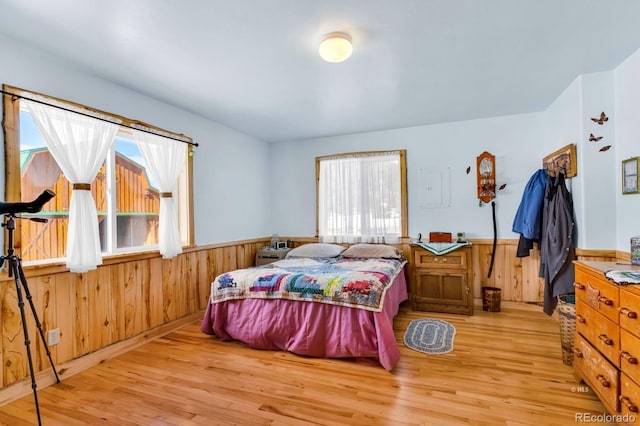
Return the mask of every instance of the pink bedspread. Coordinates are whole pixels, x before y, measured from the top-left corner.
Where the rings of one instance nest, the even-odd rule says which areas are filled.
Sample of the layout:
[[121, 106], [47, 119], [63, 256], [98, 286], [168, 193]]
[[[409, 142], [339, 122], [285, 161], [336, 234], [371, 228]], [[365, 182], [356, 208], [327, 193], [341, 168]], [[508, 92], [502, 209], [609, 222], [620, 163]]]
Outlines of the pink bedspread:
[[387, 291], [382, 312], [373, 312], [354, 308], [302, 301], [282, 300], [264, 300], [256, 299], [234, 300], [208, 305], [200, 330], [209, 335], [214, 335], [223, 340], [237, 340], [252, 348], [270, 350], [283, 350], [301, 355], [331, 358], [369, 358], [377, 360], [386, 370], [392, 370], [398, 361], [400, 356], [393, 329], [393, 319], [398, 312], [399, 304], [408, 298], [405, 274], [402, 270]]

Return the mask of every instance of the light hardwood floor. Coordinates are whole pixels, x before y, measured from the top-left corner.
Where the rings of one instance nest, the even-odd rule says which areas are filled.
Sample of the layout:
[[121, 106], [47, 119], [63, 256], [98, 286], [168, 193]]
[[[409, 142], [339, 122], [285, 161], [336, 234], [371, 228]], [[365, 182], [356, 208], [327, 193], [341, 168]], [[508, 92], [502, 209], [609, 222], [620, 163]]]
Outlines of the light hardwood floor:
[[[591, 390], [574, 382], [571, 367], [562, 364], [558, 323], [541, 312], [541, 307], [516, 303], [504, 303], [501, 312], [485, 312], [477, 307], [474, 316], [413, 312], [404, 305], [394, 324], [402, 358], [391, 374], [378, 366], [363, 365], [349, 360], [330, 360], [302, 357], [287, 353], [251, 350], [233, 342], [223, 342], [199, 332], [199, 323], [193, 323], [154, 341], [38, 391], [43, 425], [208, 425], [221, 424], [254, 425], [346, 424], [351, 425], [448, 425], [463, 424], [486, 425], [575, 425], [577, 413], [603, 414], [604, 409]], [[403, 333], [410, 321], [418, 318], [435, 318], [447, 320], [456, 327], [455, 350], [449, 354], [429, 356], [403, 347]], [[10, 425], [35, 424], [34, 398], [30, 395], [0, 407], [0, 422]]]

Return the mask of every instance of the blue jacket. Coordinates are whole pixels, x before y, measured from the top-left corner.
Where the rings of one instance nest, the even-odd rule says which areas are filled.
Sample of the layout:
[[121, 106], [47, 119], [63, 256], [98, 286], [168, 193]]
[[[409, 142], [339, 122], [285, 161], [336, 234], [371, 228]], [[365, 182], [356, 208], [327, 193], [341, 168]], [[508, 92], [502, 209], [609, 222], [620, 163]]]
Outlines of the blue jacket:
[[532, 176], [525, 187], [521, 202], [515, 216], [512, 228], [513, 232], [520, 233], [524, 238], [540, 242], [541, 236], [543, 203], [547, 179], [547, 169], [539, 169]]

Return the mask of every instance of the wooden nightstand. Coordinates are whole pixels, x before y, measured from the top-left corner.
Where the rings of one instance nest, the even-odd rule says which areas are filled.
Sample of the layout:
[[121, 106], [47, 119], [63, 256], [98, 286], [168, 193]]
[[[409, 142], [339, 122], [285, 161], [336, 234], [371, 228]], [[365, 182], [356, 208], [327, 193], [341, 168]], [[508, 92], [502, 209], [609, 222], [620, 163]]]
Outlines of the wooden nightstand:
[[444, 255], [436, 255], [420, 247], [411, 246], [412, 257], [414, 262], [413, 271], [413, 278], [410, 282], [411, 304], [413, 310], [442, 312], [447, 313], [473, 315], [473, 298], [471, 293], [470, 282], [473, 276], [471, 253], [471, 246], [463, 247]]
[[257, 251], [256, 256], [255, 262], [256, 266], [258, 266], [274, 262], [285, 258], [287, 254], [291, 250], [290, 248], [282, 249], [263, 248]]

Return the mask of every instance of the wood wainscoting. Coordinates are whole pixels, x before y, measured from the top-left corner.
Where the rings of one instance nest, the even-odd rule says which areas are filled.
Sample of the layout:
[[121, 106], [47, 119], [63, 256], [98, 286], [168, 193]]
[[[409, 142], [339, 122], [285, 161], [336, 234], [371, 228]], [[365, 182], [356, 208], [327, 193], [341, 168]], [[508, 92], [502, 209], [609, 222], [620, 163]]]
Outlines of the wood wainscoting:
[[[123, 344], [133, 341], [143, 342], [154, 338], [202, 314], [207, 304], [211, 283], [216, 276], [227, 271], [254, 265], [256, 251], [270, 243], [270, 237], [190, 248], [172, 259], [163, 259], [157, 252], [104, 258], [104, 264], [95, 270], [83, 274], [71, 273], [63, 264], [25, 267], [26, 278], [45, 336], [48, 330], [59, 328], [61, 342], [49, 349], [62, 379], [100, 361], [95, 354], [104, 358], [125, 350]], [[539, 253], [535, 250], [529, 258], [515, 258], [517, 240], [498, 240], [492, 277], [487, 279], [493, 240], [472, 240], [473, 278], [474, 297], [480, 300], [482, 285], [502, 288], [502, 299], [506, 301], [542, 302], [543, 285], [538, 276]], [[0, 327], [2, 334], [0, 357], [2, 368], [2, 385], [0, 389], [0, 404], [30, 392], [29, 370], [14, 280], [6, 276], [6, 270], [0, 277]], [[52, 383], [48, 360], [27, 303], [25, 307], [35, 371], [42, 377]], [[578, 250], [580, 259], [629, 261], [628, 254], [612, 251]], [[280, 240], [291, 240], [293, 246], [317, 241], [316, 238], [284, 238]], [[398, 246], [410, 260], [408, 239]]]
[[[473, 293], [475, 299], [482, 299], [482, 287], [486, 286], [500, 288], [502, 300], [522, 302], [542, 303], [544, 294], [544, 281], [538, 277], [539, 269], [540, 253], [538, 249], [532, 250], [530, 256], [522, 258], [515, 257], [518, 243], [518, 239], [499, 239], [496, 243], [496, 252], [491, 277], [487, 277], [489, 272], [493, 247], [493, 239], [469, 239], [472, 244], [473, 278]], [[629, 255], [615, 250], [592, 250], [578, 249], [576, 253], [579, 260], [615, 261], [630, 261]], [[294, 247], [313, 242], [318, 242], [317, 238], [309, 237], [285, 237], [281, 240], [290, 240]], [[401, 249], [409, 262], [413, 262], [408, 239], [404, 239], [402, 244], [392, 244]], [[408, 276], [409, 281], [414, 277]]]
[[[210, 284], [217, 275], [233, 269], [253, 266], [256, 251], [269, 243], [269, 238], [255, 239], [186, 249], [183, 253], [171, 259], [163, 259], [157, 252], [105, 258], [104, 263], [95, 270], [84, 273], [71, 273], [64, 265], [32, 266], [24, 268], [32, 299], [45, 336], [48, 330], [60, 329], [60, 343], [49, 348], [56, 367], [69, 361], [83, 357], [114, 344], [139, 336], [154, 335], [154, 329], [168, 329], [167, 325], [193, 315], [201, 315], [206, 306], [210, 291]], [[10, 386], [30, 376], [15, 282], [6, 275], [6, 267], [0, 278], [1, 292], [0, 328], [2, 332], [0, 359], [2, 367], [2, 385], [0, 389], [0, 403], [12, 398]], [[25, 308], [35, 372], [49, 370], [50, 364], [25, 297]]]
[[[544, 280], [539, 277], [540, 253], [538, 249], [531, 250], [530, 256], [521, 258], [516, 257], [518, 239], [512, 239], [498, 240], [496, 247], [496, 253], [491, 277], [487, 279], [493, 246], [493, 240], [479, 240], [473, 240], [472, 254], [474, 263], [474, 276], [473, 285], [475, 298], [482, 298], [481, 287], [485, 286], [496, 287], [502, 289], [502, 300], [542, 303], [544, 299]], [[577, 260], [618, 261], [623, 254], [614, 250], [598, 250], [576, 249]]]

